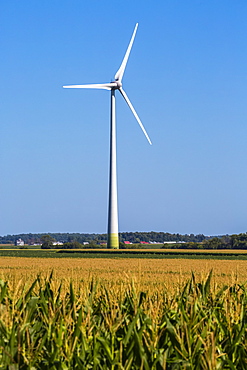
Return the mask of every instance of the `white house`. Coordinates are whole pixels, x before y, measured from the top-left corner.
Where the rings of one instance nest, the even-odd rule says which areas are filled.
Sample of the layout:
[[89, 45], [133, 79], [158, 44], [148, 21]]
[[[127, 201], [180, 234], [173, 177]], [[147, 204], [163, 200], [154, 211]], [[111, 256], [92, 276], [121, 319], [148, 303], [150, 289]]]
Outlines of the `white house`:
[[16, 244], [15, 242], [16, 246], [24, 246], [25, 243], [24, 242], [20, 237], [17, 241], [16, 239]]

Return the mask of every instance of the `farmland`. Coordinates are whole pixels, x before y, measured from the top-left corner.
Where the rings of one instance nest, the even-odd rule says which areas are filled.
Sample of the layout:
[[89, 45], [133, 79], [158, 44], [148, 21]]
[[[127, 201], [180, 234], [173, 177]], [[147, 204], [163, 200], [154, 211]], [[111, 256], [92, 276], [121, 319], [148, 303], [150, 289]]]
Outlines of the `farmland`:
[[0, 270], [0, 276], [3, 280], [14, 281], [18, 281], [22, 278], [27, 281], [31, 281], [39, 274], [46, 276], [53, 271], [56, 279], [73, 280], [74, 282], [82, 280], [99, 279], [112, 285], [121, 283], [128, 284], [132, 279], [142, 287], [157, 286], [157, 289], [161, 289], [165, 285], [169, 285], [173, 286], [185, 280], [190, 277], [192, 270], [199, 279], [204, 279], [211, 269], [213, 272], [213, 281], [218, 285], [236, 282], [244, 283], [247, 279], [247, 261], [243, 260], [205, 260], [201, 259], [197, 260], [191, 259], [155, 259], [133, 258], [129, 259], [123, 258], [43, 258], [36, 257], [30, 258], [25, 258], [1, 257]]
[[169, 369], [247, 369], [246, 354], [247, 336], [247, 292], [244, 285], [247, 280], [247, 260], [230, 260], [171, 258], [121, 258], [117, 257], [105, 258], [68, 258], [66, 254], [62, 258], [26, 257], [1, 256], [0, 267], [0, 369], [40, 369], [44, 370], [91, 369]]
[[224, 260], [247, 260], [247, 255], [246, 250], [204, 250], [170, 249], [118, 249], [120, 250], [100, 249], [50, 249], [45, 250], [38, 247], [32, 247], [20, 249], [12, 246], [7, 248], [3, 247], [0, 250], [0, 257], [19, 257], [42, 258], [116, 258], [126, 258], [173, 259], [207, 259], [209, 260], [213, 259]]

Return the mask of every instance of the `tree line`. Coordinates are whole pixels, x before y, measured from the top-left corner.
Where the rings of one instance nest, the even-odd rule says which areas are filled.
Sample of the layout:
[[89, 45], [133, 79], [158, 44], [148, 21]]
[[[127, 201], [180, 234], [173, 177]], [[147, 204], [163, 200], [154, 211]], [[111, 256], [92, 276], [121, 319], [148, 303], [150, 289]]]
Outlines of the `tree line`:
[[[107, 234], [85, 233], [37, 233], [35, 234], [31, 233], [26, 234], [20, 234], [12, 235], [0, 236], [0, 244], [14, 244], [18, 238], [23, 240], [25, 244], [31, 245], [34, 244], [42, 244], [42, 237], [45, 235], [50, 235], [55, 241], [64, 243], [77, 242], [82, 244], [86, 242], [93, 242], [94, 244], [98, 244], [103, 243], [107, 241]], [[193, 234], [173, 234], [166, 232], [152, 232], [123, 232], [119, 234], [120, 242], [128, 241], [131, 243], [150, 242], [163, 243], [166, 241], [173, 241], [196, 242], [201, 242], [207, 238], [202, 234], [195, 235]]]
[[[124, 232], [120, 234], [120, 247], [124, 248], [124, 240], [134, 244], [133, 247], [143, 248], [146, 245], [142, 245], [141, 242], [154, 242], [164, 244], [164, 248], [189, 249], [247, 249], [247, 233], [218, 236], [205, 236], [201, 234], [196, 235], [192, 234], [173, 234], [161, 232]], [[42, 244], [46, 246], [45, 242], [48, 242], [50, 248], [52, 242], [61, 242], [65, 245], [57, 247], [61, 248], [97, 248], [107, 241], [107, 234], [91, 234], [69, 233], [59, 233], [37, 234], [28, 233], [30, 234], [23, 234], [0, 236], [0, 244], [14, 244], [20, 237], [25, 243], [30, 245], [35, 244]], [[183, 243], [166, 244], [165, 243], [170, 241]], [[82, 244], [86, 242], [90, 243], [87, 246]], [[132, 246], [129, 244], [128, 248]]]
[[184, 249], [216, 249], [220, 250], [225, 249], [231, 249], [235, 250], [240, 249], [247, 249], [247, 233], [241, 233], [239, 234], [225, 235], [217, 237], [211, 237], [207, 239], [205, 239], [200, 243], [195, 242], [191, 242], [180, 244], [170, 245], [172, 244], [164, 244], [164, 248], [171, 249], [169, 248]]

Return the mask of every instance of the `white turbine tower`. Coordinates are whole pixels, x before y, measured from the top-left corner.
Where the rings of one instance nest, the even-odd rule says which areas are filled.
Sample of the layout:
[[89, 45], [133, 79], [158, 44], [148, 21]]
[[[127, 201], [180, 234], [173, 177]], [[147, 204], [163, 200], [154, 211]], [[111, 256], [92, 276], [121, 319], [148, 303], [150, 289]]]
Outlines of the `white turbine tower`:
[[73, 85], [63, 86], [65, 88], [81, 88], [100, 89], [111, 90], [111, 104], [110, 127], [110, 158], [109, 181], [109, 199], [108, 222], [108, 235], [107, 248], [119, 248], [118, 223], [118, 213], [117, 190], [117, 179], [116, 156], [116, 120], [115, 97], [115, 91], [118, 90], [124, 98], [135, 117], [147, 139], [150, 144], [152, 144], [150, 139], [142, 123], [128, 97], [122, 87], [122, 80], [126, 66], [136, 33], [138, 25], [138, 22], [136, 25], [125, 55], [121, 65], [119, 69], [115, 75], [115, 80], [109, 83], [101, 84]]

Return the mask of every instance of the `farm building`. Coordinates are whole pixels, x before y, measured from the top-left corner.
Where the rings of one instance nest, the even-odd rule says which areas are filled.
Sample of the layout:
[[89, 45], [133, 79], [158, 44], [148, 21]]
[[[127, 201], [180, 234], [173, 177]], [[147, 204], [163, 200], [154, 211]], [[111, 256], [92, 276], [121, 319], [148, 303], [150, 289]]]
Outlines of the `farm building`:
[[24, 246], [25, 242], [24, 244], [24, 241], [20, 238], [16, 240], [15, 245], [18, 246]]

